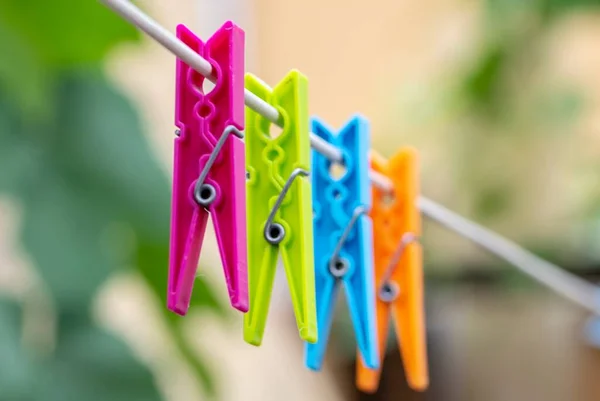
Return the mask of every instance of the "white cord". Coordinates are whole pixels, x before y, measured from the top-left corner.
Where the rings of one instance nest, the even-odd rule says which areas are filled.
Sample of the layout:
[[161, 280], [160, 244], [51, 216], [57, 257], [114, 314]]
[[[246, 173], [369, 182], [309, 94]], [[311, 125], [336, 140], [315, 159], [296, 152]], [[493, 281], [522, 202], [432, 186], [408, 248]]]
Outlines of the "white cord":
[[[569, 273], [563, 269], [540, 258], [499, 235], [456, 214], [427, 198], [421, 197], [418, 201], [418, 206], [423, 214], [470, 240], [512, 264], [528, 275], [566, 298], [595, 313], [600, 315], [600, 291], [596, 286]], [[127, 0], [99, 0], [104, 4], [150, 36], [198, 72], [214, 82], [211, 64], [183, 43], [173, 34], [161, 26], [138, 8]], [[246, 89], [244, 96], [246, 105], [275, 124], [280, 124], [278, 110]], [[332, 161], [343, 162], [341, 150], [310, 132], [310, 142], [312, 147]], [[392, 190], [392, 184], [388, 178], [374, 171], [369, 171], [373, 184], [384, 190]]]
[[479, 245], [494, 254], [504, 259], [515, 266], [520, 270], [566, 298], [595, 313], [600, 314], [600, 290], [596, 286], [537, 256], [495, 233], [477, 224], [462, 217], [440, 205], [424, 197], [419, 197], [418, 206], [424, 214]]

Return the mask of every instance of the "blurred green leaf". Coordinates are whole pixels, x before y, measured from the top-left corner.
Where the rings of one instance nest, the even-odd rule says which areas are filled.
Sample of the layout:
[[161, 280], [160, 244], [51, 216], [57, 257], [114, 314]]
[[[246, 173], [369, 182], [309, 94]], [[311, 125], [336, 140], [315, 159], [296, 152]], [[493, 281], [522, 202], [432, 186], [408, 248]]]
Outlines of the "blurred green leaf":
[[20, 195], [27, 186], [30, 177], [35, 174], [38, 164], [35, 149], [30, 146], [22, 123], [18, 116], [18, 108], [13, 105], [9, 105], [6, 100], [0, 97], [0, 192], [9, 192], [16, 196]]
[[21, 329], [22, 323], [20, 306], [14, 302], [4, 299], [0, 299], [0, 397], [0, 401], [23, 401], [32, 399], [35, 382], [34, 378], [37, 373], [29, 358], [21, 344], [22, 340]]
[[149, 371], [134, 358], [126, 345], [115, 337], [88, 322], [79, 321], [77, 323], [68, 321], [68, 328], [62, 330], [53, 357], [42, 364], [44, 373], [37, 386], [39, 399], [50, 401], [106, 401], [147, 401], [160, 400], [153, 378]]
[[60, 310], [79, 311], [86, 314], [99, 287], [118, 266], [111, 256], [111, 249], [106, 248], [102, 240], [103, 235], [111, 221], [105, 205], [98, 201], [94, 196], [65, 179], [47, 164], [29, 188], [28, 196], [22, 199], [25, 212], [23, 224], [23, 243], [30, 254], [43, 279], [52, 293]]
[[140, 121], [131, 103], [97, 72], [70, 74], [63, 80], [58, 90], [57, 101], [57, 122], [53, 136], [51, 161], [71, 185], [90, 195], [117, 219], [126, 221], [131, 224], [137, 236], [167, 244], [169, 235], [169, 184], [164, 172], [160, 167], [143, 133]]
[[482, 112], [492, 113], [496, 111], [496, 107], [501, 96], [502, 80], [502, 73], [508, 60], [506, 50], [502, 45], [490, 46], [466, 75], [462, 89], [469, 102], [470, 106], [476, 110]]
[[46, 72], [41, 61], [24, 40], [12, 31], [0, 19], [0, 48], [5, 56], [0, 57], [0, 90], [8, 95], [21, 110], [23, 114], [39, 116], [49, 114], [49, 105], [44, 101], [48, 96], [48, 92], [50, 88], [50, 78]]
[[[23, 242], [62, 313], [82, 317], [87, 315], [92, 301], [99, 288], [113, 272], [126, 266], [134, 266], [139, 270], [159, 299], [165, 304], [169, 243], [169, 184], [149, 147], [134, 109], [124, 96], [114, 89], [96, 69], [91, 71], [59, 76], [52, 101], [54, 107], [52, 120], [42, 125], [11, 115], [10, 108], [0, 108], [0, 135], [6, 137], [11, 147], [6, 149], [6, 158], [0, 161], [0, 189], [8, 189], [24, 203]], [[164, 309], [164, 315], [180, 350], [209, 393], [215, 392], [208, 368], [194, 353], [181, 335], [180, 318]], [[226, 311], [207, 284], [199, 278], [196, 283], [192, 301], [192, 308], [211, 310], [222, 316]]]
[[[169, 243], [169, 183], [144, 137], [137, 114], [130, 102], [107, 81], [98, 67], [110, 50], [120, 43], [138, 39], [140, 35], [133, 27], [96, 1], [35, 1], [5, 0], [0, 3], [0, 46], [6, 54], [0, 61], [0, 190], [13, 196], [23, 206], [22, 241], [52, 296], [59, 314], [60, 330], [55, 358], [45, 361], [45, 370], [51, 373], [42, 380], [40, 399], [48, 400], [130, 400], [159, 398], [148, 373], [130, 358], [124, 345], [89, 322], [90, 306], [99, 288], [113, 272], [129, 265], [139, 270], [157, 297], [165, 304]], [[174, 340], [195, 374], [210, 394], [215, 392], [209, 369], [184, 338], [180, 318], [162, 308]], [[198, 279], [192, 299], [193, 310], [210, 310], [224, 316], [225, 310], [205, 281]], [[8, 339], [1, 338], [11, 349], [18, 350]], [[14, 357], [25, 362], [30, 360], [20, 353]]]
[[[169, 186], [164, 173], [159, 167], [143, 135], [140, 123], [130, 103], [120, 94], [107, 84], [99, 73], [66, 76], [58, 87], [55, 101], [56, 117], [54, 126], [44, 125], [46, 135], [36, 137], [44, 143], [38, 156], [39, 163], [36, 175], [23, 190], [26, 208], [25, 241], [42, 269], [45, 263], [49, 266], [48, 279], [57, 296], [69, 294], [64, 306], [74, 303], [86, 303], [95, 290], [81, 282], [74, 282], [68, 277], [76, 277], [83, 265], [90, 269], [87, 275], [91, 283], [100, 283], [120, 264], [136, 261], [143, 274], [159, 296], [164, 299], [168, 257], [169, 225]], [[116, 260], [103, 236], [110, 234], [109, 228], [116, 221], [130, 227], [135, 237], [127, 260]], [[217, 299], [200, 280], [194, 292], [196, 303], [219, 310]], [[60, 245], [52, 240], [66, 241], [74, 250], [68, 253], [58, 252]], [[60, 266], [65, 274], [60, 274], [54, 266]], [[81, 290], [82, 297], [75, 295]]]
[[25, 40], [33, 50], [43, 61], [48, 66], [68, 67], [76, 65], [96, 63], [102, 60], [110, 49], [120, 42], [139, 38], [139, 34], [132, 26], [109, 10], [98, 1], [86, 0], [75, 1], [70, 0], [37, 1], [25, 0], [1, 0], [0, 5], [0, 21]]
[[88, 319], [75, 315], [61, 315], [58, 342], [55, 350], [49, 355], [38, 355], [31, 349], [23, 346], [21, 330], [22, 312], [19, 306], [12, 302], [0, 300], [0, 385], [0, 401], [105, 401], [145, 401], [160, 400], [153, 378], [149, 371], [132, 356], [131, 352], [125, 344], [112, 335], [93, 325]]
[[600, 9], [600, 0], [538, 0], [541, 14], [548, 19], [557, 17], [565, 13], [577, 10], [592, 9]]
[[568, 89], [557, 89], [545, 91], [540, 95], [540, 99], [536, 105], [536, 110], [537, 116], [542, 122], [545, 127], [544, 134], [550, 133], [565, 132], [565, 126], [574, 123], [581, 114], [585, 104], [581, 91], [570, 88]]
[[[91, 73], [86, 75], [65, 77], [58, 85], [54, 101], [56, 116], [51, 124], [27, 128], [23, 131], [43, 131], [43, 134], [26, 134], [32, 154], [36, 154], [37, 168], [20, 190], [20, 194], [25, 207], [23, 236], [24, 242], [61, 309], [76, 307], [85, 311], [99, 287], [111, 273], [126, 263], [126, 258], [115, 252], [114, 243], [110, 243], [111, 226], [117, 222], [131, 226], [135, 235], [153, 240], [158, 234], [168, 243], [168, 188], [166, 180], [150, 153], [133, 110], [126, 100], [109, 86], [99, 74]], [[7, 166], [8, 170], [18, 170], [13, 166]], [[133, 259], [133, 248], [128, 259]]]
[[511, 195], [508, 187], [499, 183], [490, 184], [479, 186], [478, 190], [475, 195], [473, 210], [473, 218], [478, 221], [485, 221], [490, 219], [499, 217], [510, 209]]
[[509, 24], [519, 16], [531, 10], [535, 10], [536, 4], [541, 4], [539, 0], [530, 1], [514, 0], [485, 0], [487, 22], [492, 25], [487, 27], [489, 32], [504, 27], [508, 22]]
[[532, 1], [512, 0], [487, 0], [486, 4], [490, 16], [496, 19], [500, 19], [507, 18], [525, 10], [529, 10], [533, 11], [538, 15], [544, 17], [555, 17], [571, 11], [585, 9], [594, 9], [600, 7], [600, 0], [536, 0]]
[[3, 51], [4, 56], [0, 58], [0, 89], [18, 104], [24, 114], [30, 119], [41, 119], [49, 117], [51, 104], [48, 100], [51, 88], [55, 81], [55, 71], [76, 66], [95, 64], [102, 60], [114, 46], [124, 41], [136, 40], [140, 35], [133, 27], [96, 1], [77, 1], [67, 0], [41, 1], [3, 0], [0, 4], [0, 47]]
[[[556, 53], [564, 47], [558, 39], [578, 31], [577, 38], [582, 34], [572, 23], [555, 29], [553, 23], [572, 11], [598, 11], [600, 0], [538, 0], [532, 1], [510, 0], [486, 0], [482, 28], [478, 36], [478, 52], [457, 70], [458, 91], [444, 108], [455, 111], [458, 103], [460, 111], [445, 125], [454, 127], [452, 166], [454, 172], [452, 194], [461, 193], [459, 204], [469, 204], [476, 220], [492, 222], [499, 217], [506, 218], [503, 225], [512, 224], [515, 241], [525, 241], [536, 228], [546, 243], [551, 242], [536, 214], [527, 214], [528, 202], [522, 202], [524, 196], [540, 196], [533, 188], [544, 188], [548, 179], [555, 185], [565, 178], [556, 178], [555, 170], [575, 172], [586, 151], [576, 163], [568, 153], [552, 156], [552, 164], [545, 163], [551, 149], [560, 149], [561, 141], [569, 141], [569, 147], [574, 149], [590, 140], [584, 135], [571, 136], [582, 129], [580, 125], [586, 103], [586, 88], [578, 88], [569, 74], [556, 67]], [[558, 213], [565, 212], [560, 206], [565, 199], [543, 199], [544, 206]], [[570, 192], [581, 193], [579, 178], [568, 184]], [[543, 169], [551, 172], [544, 175], [527, 174], [521, 175], [519, 171], [534, 172]], [[580, 207], [568, 202], [564, 206], [575, 208]], [[527, 225], [529, 230], [518, 230], [522, 225]], [[543, 181], [534, 184], [533, 179]], [[585, 258], [580, 251], [578, 257]], [[517, 238], [521, 232], [524, 238]], [[453, 203], [451, 197], [446, 202]]]

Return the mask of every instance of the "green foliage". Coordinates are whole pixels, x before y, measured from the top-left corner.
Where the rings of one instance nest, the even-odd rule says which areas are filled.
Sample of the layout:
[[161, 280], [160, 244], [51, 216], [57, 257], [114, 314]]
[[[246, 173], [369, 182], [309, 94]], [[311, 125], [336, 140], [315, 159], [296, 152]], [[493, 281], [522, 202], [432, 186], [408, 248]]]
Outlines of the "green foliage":
[[501, 79], [502, 77], [502, 70], [506, 63], [507, 59], [507, 54], [506, 49], [499, 45], [497, 46], [491, 46], [486, 49], [465, 79], [462, 89], [466, 97], [470, 100], [470, 104], [481, 112], [486, 112], [492, 114], [498, 110], [498, 100], [501, 96], [501, 91], [503, 87]]
[[503, 15], [500, 16], [496, 15], [496, 18], [514, 14], [515, 11], [519, 12], [525, 9], [530, 10], [536, 15], [541, 17], [547, 21], [554, 18], [558, 18], [569, 12], [587, 10], [594, 10], [600, 7], [600, 0], [532, 0], [528, 1], [514, 0], [487, 0], [488, 9], [492, 15], [499, 12]]
[[42, 63], [48, 67], [70, 67], [84, 64], [100, 62], [108, 52], [117, 43], [138, 38], [139, 34], [132, 26], [115, 16], [111, 11], [94, 1], [79, 1], [65, 0], [43, 1], [3, 0], [0, 6], [0, 18], [4, 25], [19, 36], [24, 38]]
[[0, 399], [15, 400], [25, 400], [30, 398], [30, 394], [33, 376], [31, 373], [33, 366], [26, 353], [21, 346], [21, 337], [19, 328], [21, 323], [21, 312], [19, 305], [0, 298], [0, 356], [0, 388], [2, 391]]
[[[389, 132], [397, 132], [423, 150], [423, 191], [453, 209], [529, 248], [540, 243], [553, 245], [551, 259], [577, 265], [589, 265], [600, 260], [587, 241], [564, 239], [574, 233], [590, 239], [595, 234], [590, 220], [599, 221], [598, 164], [594, 154], [593, 125], [587, 100], [594, 91], [593, 85], [583, 86], [581, 81], [591, 79], [585, 68], [579, 73], [573, 69], [589, 58], [581, 51], [592, 43], [582, 38], [590, 34], [588, 23], [600, 9], [600, 0], [485, 0], [479, 20], [465, 25], [469, 36], [457, 42], [452, 62], [445, 59], [439, 73], [416, 83], [404, 84], [406, 77], [398, 78], [403, 84], [394, 94], [393, 111], [389, 112], [393, 127]], [[438, 242], [431, 251], [432, 258], [442, 261], [432, 269], [451, 272], [467, 259], [480, 260], [465, 243], [458, 242], [447, 257]]]
[[494, 217], [500, 216], [510, 208], [510, 193], [507, 189], [507, 186], [497, 183], [489, 183], [489, 184], [481, 186], [475, 198], [473, 209], [475, 218], [480, 217], [488, 218], [493, 216]]
[[0, 4], [0, 45], [4, 55], [0, 60], [0, 87], [11, 99], [15, 99], [27, 114], [49, 114], [48, 104], [44, 102], [54, 81], [56, 71], [80, 66], [97, 64], [102, 60], [110, 49], [120, 42], [135, 39], [140, 37], [134, 28], [94, 1], [83, 1], [61, 0], [52, 1], [32, 0], [27, 1], [15, 0], [3, 0]]
[[149, 371], [135, 360], [126, 346], [119, 340], [93, 324], [88, 319], [76, 320], [70, 319], [70, 324], [62, 327], [56, 348], [51, 356], [42, 356], [34, 354], [23, 345], [20, 329], [22, 313], [18, 304], [0, 300], [0, 354], [4, 357], [0, 358], [0, 400], [21, 401], [64, 401], [77, 400], [100, 401], [108, 400], [117, 401], [151, 401], [160, 399]]
[[[121, 341], [95, 325], [90, 316], [90, 307], [99, 288], [112, 274], [127, 267], [136, 268], [158, 299], [165, 305], [169, 234], [169, 183], [144, 137], [136, 111], [131, 104], [105, 77], [101, 68], [102, 60], [115, 45], [139, 37], [133, 29], [96, 2], [6, 0], [0, 3], [0, 45], [12, 55], [0, 61], [0, 192], [19, 202], [23, 210], [21, 240], [51, 296], [57, 311], [58, 336], [55, 349], [46, 357], [22, 344], [20, 306], [11, 304], [0, 304], [0, 400], [152, 400], [160, 398], [150, 375]], [[215, 391], [208, 367], [196, 355], [184, 338], [179, 319], [163, 307], [163, 315], [180, 352], [210, 395]], [[192, 304], [195, 310], [211, 310], [222, 315], [225, 311], [206, 283], [199, 279], [196, 283]]]
[[[483, 112], [493, 116], [510, 110], [518, 92], [536, 72], [541, 55], [539, 53], [542, 43], [538, 40], [545, 35], [555, 20], [567, 13], [579, 10], [600, 10], [600, 0], [539, 0], [531, 1], [509, 0], [487, 0], [486, 27], [480, 52], [464, 73], [460, 94], [468, 99], [471, 110], [477, 113]], [[515, 84], [508, 79], [511, 73], [519, 73], [522, 78]], [[552, 99], [568, 107], [572, 97], [563, 102], [559, 99]], [[550, 111], [544, 116], [553, 116]], [[548, 93], [546, 95], [552, 98], [554, 94]]]
[[44, 100], [48, 85], [46, 74], [42, 65], [35, 54], [24, 39], [10, 29], [0, 21], [0, 47], [6, 56], [0, 57], [0, 89], [18, 105], [27, 114], [40, 114], [47, 110]]
[[545, 41], [555, 21], [571, 11], [600, 9], [600, 0], [542, 0], [530, 1], [508, 0], [487, 0], [484, 29], [478, 46], [480, 50], [462, 69], [456, 76], [456, 84], [452, 85], [451, 109], [456, 103], [461, 106], [452, 124], [461, 128], [456, 134], [457, 149], [455, 163], [463, 168], [459, 169], [458, 186], [465, 186], [462, 191], [471, 197], [472, 213], [482, 222], [489, 222], [502, 215], [510, 215], [518, 204], [514, 197], [524, 189], [518, 185], [532, 186], [517, 182], [520, 172], [536, 170], [536, 152], [548, 143], [551, 134], [564, 133], [572, 129], [584, 105], [580, 90], [567, 82], [560, 82], [546, 76]]
[[600, 0], [545, 0], [540, 2], [539, 6], [543, 15], [548, 19], [561, 16], [562, 14], [573, 11], [587, 10], [600, 8]]

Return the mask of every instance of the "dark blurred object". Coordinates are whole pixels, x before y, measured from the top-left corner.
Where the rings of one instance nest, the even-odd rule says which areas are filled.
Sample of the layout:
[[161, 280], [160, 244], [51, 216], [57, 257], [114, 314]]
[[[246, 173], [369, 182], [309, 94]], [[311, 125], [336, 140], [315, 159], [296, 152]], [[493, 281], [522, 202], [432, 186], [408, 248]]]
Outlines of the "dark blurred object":
[[350, 400], [372, 401], [403, 400], [460, 401], [542, 399], [549, 401], [596, 401], [600, 392], [600, 383], [597, 379], [597, 373], [600, 369], [600, 350], [589, 347], [582, 340], [581, 327], [588, 316], [576, 307], [547, 292], [517, 291], [508, 292], [476, 284], [436, 290], [436, 296], [427, 303], [430, 321], [428, 338], [431, 382], [429, 389], [423, 393], [417, 393], [408, 388], [397, 348], [389, 350], [385, 358], [382, 379], [378, 393], [371, 395], [358, 393], [353, 385], [355, 363], [348, 362], [340, 376], [340, 383], [348, 383], [344, 390], [351, 394]]

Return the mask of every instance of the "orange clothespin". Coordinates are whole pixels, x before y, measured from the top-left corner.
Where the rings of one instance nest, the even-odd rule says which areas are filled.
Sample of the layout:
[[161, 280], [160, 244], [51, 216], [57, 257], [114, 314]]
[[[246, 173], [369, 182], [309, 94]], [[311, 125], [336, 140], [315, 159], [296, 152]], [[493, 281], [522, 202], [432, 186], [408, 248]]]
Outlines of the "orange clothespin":
[[373, 203], [371, 213], [374, 236], [374, 243], [376, 302], [378, 335], [381, 363], [379, 369], [375, 370], [366, 367], [358, 353], [357, 360], [357, 387], [364, 392], [375, 392], [378, 388], [388, 332], [390, 314], [392, 313], [407, 380], [410, 387], [419, 391], [425, 390], [429, 384], [426, 343], [422, 255], [421, 247], [418, 241], [421, 233], [421, 224], [419, 211], [416, 204], [419, 191], [417, 150], [410, 148], [402, 148], [387, 161], [375, 153], [371, 153], [371, 165], [373, 170], [389, 178], [394, 187], [391, 194], [373, 186]]

